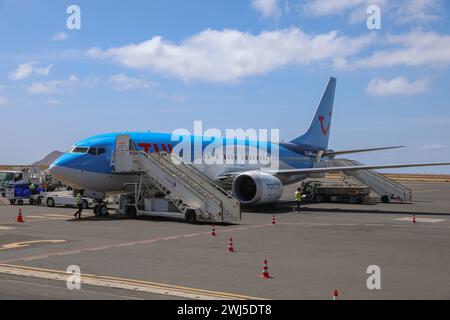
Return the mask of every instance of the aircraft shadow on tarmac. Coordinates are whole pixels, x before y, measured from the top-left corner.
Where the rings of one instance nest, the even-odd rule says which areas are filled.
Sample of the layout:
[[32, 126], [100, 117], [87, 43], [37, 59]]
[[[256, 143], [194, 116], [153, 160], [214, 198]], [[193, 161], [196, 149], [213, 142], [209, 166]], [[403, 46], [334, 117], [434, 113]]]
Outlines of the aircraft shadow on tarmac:
[[[355, 208], [323, 208], [314, 207], [315, 203], [306, 203], [301, 206], [301, 213], [312, 213], [316, 212], [331, 213], [349, 213], [372, 214], [403, 214], [410, 215], [413, 213], [417, 215], [447, 216], [450, 216], [450, 211], [449, 213], [437, 212], [423, 212], [412, 210], [391, 210], [369, 209], [364, 209], [359, 207], [359, 205], [355, 205], [354, 204]], [[243, 211], [250, 212], [255, 212], [263, 214], [270, 214], [275, 215], [279, 214], [292, 213], [296, 205], [295, 201], [280, 201], [274, 206], [263, 206], [248, 208], [243, 209]], [[369, 203], [364, 206], [371, 205], [377, 205], [374, 203]], [[402, 204], [406, 206], [409, 204]]]
[[[79, 219], [71, 218], [66, 221], [73, 222], [85, 222], [106, 221], [110, 221], [131, 220], [143, 221], [152, 222], [170, 222], [181, 223], [186, 224], [186, 221], [183, 219], [172, 218], [151, 216], [140, 216], [136, 218], [130, 218], [126, 216], [118, 214], [110, 214], [106, 216], [94, 216], [88, 215], [81, 218], [83, 219]], [[213, 224], [217, 225], [226, 226], [238, 225], [236, 223], [226, 222], [217, 222], [215, 223], [199, 221], [195, 224], [200, 225], [209, 225]], [[238, 224], [241, 225], [243, 224]]]

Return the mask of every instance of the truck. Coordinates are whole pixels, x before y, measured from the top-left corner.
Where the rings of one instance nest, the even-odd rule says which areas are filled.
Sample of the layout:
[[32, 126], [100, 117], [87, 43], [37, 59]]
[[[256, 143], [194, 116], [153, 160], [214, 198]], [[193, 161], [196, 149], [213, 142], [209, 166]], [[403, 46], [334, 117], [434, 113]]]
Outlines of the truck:
[[39, 206], [41, 200], [40, 195], [43, 190], [38, 184], [35, 184], [35, 188], [34, 191], [30, 190], [30, 182], [25, 180], [21, 180], [16, 182], [10, 183], [5, 190], [5, 198], [8, 199], [11, 205], [16, 205], [14, 204], [22, 205], [27, 202], [31, 205], [38, 204]]
[[306, 201], [310, 201], [319, 203], [330, 202], [344, 202], [352, 204], [360, 204], [369, 201], [370, 188], [362, 185], [345, 182], [338, 182], [316, 181], [311, 180], [304, 183], [302, 188], [303, 192], [306, 196]]
[[12, 181], [13, 182], [18, 181], [23, 179], [23, 175], [22, 172], [18, 171], [6, 170], [1, 170], [0, 173], [0, 194], [4, 197], [6, 196], [5, 191], [6, 193], [6, 189]]

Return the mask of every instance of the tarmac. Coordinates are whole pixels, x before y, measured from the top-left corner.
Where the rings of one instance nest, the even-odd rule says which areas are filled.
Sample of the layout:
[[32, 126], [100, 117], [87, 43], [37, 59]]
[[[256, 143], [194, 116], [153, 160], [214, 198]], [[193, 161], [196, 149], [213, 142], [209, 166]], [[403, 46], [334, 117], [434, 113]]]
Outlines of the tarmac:
[[[235, 224], [216, 225], [216, 238], [210, 235], [211, 226], [207, 224], [189, 225], [182, 221], [157, 218], [142, 218], [134, 220], [112, 214], [106, 218], [95, 218], [91, 210], [85, 212], [81, 221], [73, 219], [74, 208], [48, 208], [44, 206], [21, 206], [25, 223], [16, 223], [19, 206], [11, 206], [0, 200], [0, 299], [319, 299], [330, 300], [334, 289], [339, 291], [339, 299], [450, 299], [450, 183], [403, 183], [414, 191], [414, 202], [410, 204], [378, 204], [356, 205], [330, 203], [324, 204], [305, 204], [302, 213], [294, 213], [292, 199], [295, 186], [287, 187], [280, 202], [275, 207], [261, 208], [242, 214], [242, 220]], [[379, 266], [381, 289], [368, 289], [368, 266]], [[70, 290], [67, 285], [74, 279], [67, 271], [69, 266], [80, 267], [81, 288]], [[264, 258], [268, 261], [270, 279], [261, 279]], [[227, 252], [229, 238], [233, 238], [235, 253]], [[273, 215], [277, 224], [271, 224]], [[417, 222], [411, 222], [414, 214]]]

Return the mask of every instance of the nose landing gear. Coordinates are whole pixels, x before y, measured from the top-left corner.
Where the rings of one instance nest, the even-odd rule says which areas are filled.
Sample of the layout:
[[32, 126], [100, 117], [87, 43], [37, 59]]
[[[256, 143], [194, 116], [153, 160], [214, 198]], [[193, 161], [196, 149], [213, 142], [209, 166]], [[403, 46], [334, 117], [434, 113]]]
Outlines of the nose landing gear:
[[95, 215], [98, 216], [108, 216], [109, 214], [107, 206], [103, 203], [95, 205], [93, 210]]

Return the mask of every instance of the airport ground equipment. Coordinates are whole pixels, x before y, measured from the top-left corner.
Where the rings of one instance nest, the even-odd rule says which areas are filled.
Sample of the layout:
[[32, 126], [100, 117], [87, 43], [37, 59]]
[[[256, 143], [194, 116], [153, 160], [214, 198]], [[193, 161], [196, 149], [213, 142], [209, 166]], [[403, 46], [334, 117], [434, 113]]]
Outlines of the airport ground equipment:
[[370, 188], [362, 185], [343, 182], [339, 182], [311, 181], [307, 181], [304, 185], [305, 189], [307, 185], [310, 186], [311, 193], [306, 195], [306, 200], [320, 203], [325, 202], [347, 202], [353, 204], [358, 204], [366, 202], [369, 200]]
[[[64, 191], [62, 192], [54, 192], [42, 193], [40, 197], [41, 203], [49, 207], [61, 206], [65, 206], [76, 207], [74, 194], [70, 191]], [[83, 197], [82, 200], [83, 209], [87, 209], [94, 206], [94, 199], [86, 197]]]
[[123, 193], [119, 200], [119, 208], [117, 212], [133, 217], [145, 215], [184, 218], [189, 224], [197, 221], [220, 222], [226, 222], [240, 220], [241, 214], [239, 201], [191, 164], [183, 163], [175, 154], [159, 153], [148, 153], [141, 151], [136, 151], [129, 147], [133, 144], [128, 135], [121, 135], [116, 138], [116, 148], [111, 161], [111, 170], [117, 174], [124, 173], [128, 174], [135, 173], [139, 178], [139, 182], [125, 184]]
[[31, 191], [29, 187], [29, 182], [24, 180], [23, 180], [12, 183], [9, 184], [5, 191], [5, 198], [8, 199], [11, 205], [22, 205], [26, 203], [32, 205], [41, 203], [40, 196], [42, 189], [39, 185], [36, 185], [36, 188], [34, 192]]
[[5, 170], [1, 170], [0, 173], [0, 193], [4, 198], [5, 196], [5, 192], [10, 183], [21, 180], [23, 180], [23, 176], [22, 172], [18, 171]]
[[[352, 171], [344, 172], [344, 174], [355, 179], [359, 182], [369, 187], [381, 197], [381, 201], [387, 203], [392, 199], [395, 199], [407, 203], [412, 201], [412, 191], [408, 188], [384, 176], [373, 170], [360, 170], [356, 171]], [[333, 159], [328, 161], [327, 162], [327, 166], [360, 166], [362, 164], [354, 160], [346, 159]]]

